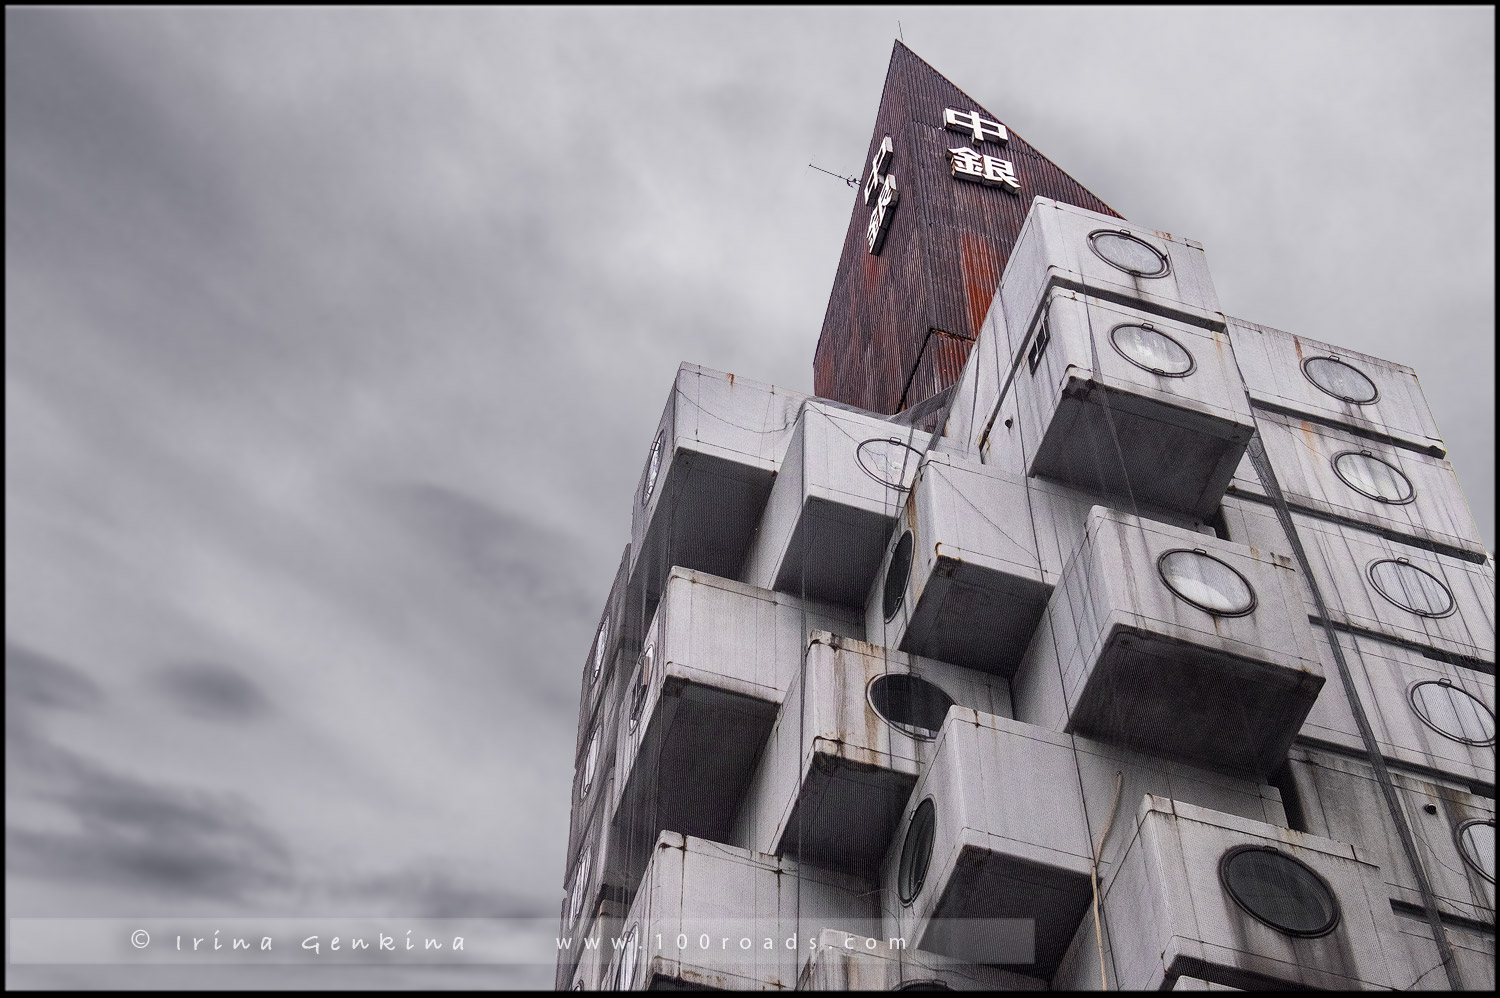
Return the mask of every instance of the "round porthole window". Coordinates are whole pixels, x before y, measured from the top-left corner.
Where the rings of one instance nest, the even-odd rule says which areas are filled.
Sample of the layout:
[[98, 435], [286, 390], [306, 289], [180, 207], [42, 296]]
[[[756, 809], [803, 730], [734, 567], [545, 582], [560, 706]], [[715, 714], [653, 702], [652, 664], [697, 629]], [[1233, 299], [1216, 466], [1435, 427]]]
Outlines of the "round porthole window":
[[642, 491], [641, 502], [643, 506], [648, 502], [654, 490], [660, 469], [664, 444], [664, 431], [659, 433], [652, 446], [648, 461], [646, 476]]
[[1494, 715], [1484, 703], [1466, 691], [1453, 685], [1449, 679], [1420, 681], [1410, 688], [1409, 697], [1412, 708], [1426, 725], [1449, 739], [1475, 746], [1486, 746], [1494, 744], [1496, 735]]
[[919, 739], [935, 738], [954, 701], [938, 686], [920, 677], [906, 674], [887, 674], [875, 678], [869, 685], [867, 694], [870, 705], [881, 718], [899, 730]]
[[913, 981], [900, 984], [895, 990], [902, 991], [948, 991], [953, 990], [950, 986], [940, 981], [932, 980]]
[[1251, 916], [1277, 930], [1293, 936], [1315, 937], [1327, 934], [1339, 923], [1340, 911], [1336, 898], [1324, 880], [1306, 864], [1278, 850], [1263, 846], [1243, 846], [1226, 853], [1220, 863], [1220, 879], [1234, 901]]
[[596, 639], [594, 658], [594, 667], [591, 681], [597, 681], [601, 674], [606, 652], [606, 647], [610, 632], [610, 618], [607, 614], [601, 624]]
[[935, 836], [935, 808], [932, 798], [927, 798], [919, 804], [910, 821], [903, 844], [898, 871], [898, 892], [903, 905], [910, 905], [922, 889], [930, 860]]
[[1318, 389], [1345, 402], [1362, 405], [1373, 403], [1378, 399], [1378, 390], [1373, 382], [1358, 369], [1332, 356], [1320, 356], [1306, 359], [1302, 364], [1303, 375]]
[[580, 790], [580, 799], [585, 798], [590, 790], [597, 768], [600, 734], [597, 728], [591, 738], [588, 752], [586, 756]]
[[908, 489], [921, 459], [922, 453], [898, 438], [869, 438], [858, 445], [856, 457], [861, 470], [870, 477], [883, 485], [902, 490]]
[[1114, 267], [1138, 277], [1157, 278], [1166, 276], [1169, 272], [1169, 262], [1167, 256], [1140, 238], [1124, 230], [1100, 230], [1089, 234], [1089, 244], [1096, 255]]
[[1462, 823], [1456, 835], [1462, 858], [1493, 884], [1496, 879], [1495, 854], [1495, 827], [1493, 819], [1477, 819]]
[[1451, 614], [1455, 607], [1452, 595], [1444, 584], [1430, 573], [1411, 564], [1404, 559], [1388, 560], [1375, 561], [1368, 569], [1369, 578], [1380, 595], [1401, 608], [1428, 617], [1442, 617]]
[[1414, 489], [1409, 479], [1398, 469], [1384, 460], [1364, 451], [1358, 452], [1348, 451], [1336, 455], [1332, 462], [1335, 472], [1344, 483], [1360, 494], [1382, 503], [1393, 504], [1404, 504], [1414, 500]]
[[622, 947], [617, 984], [618, 990], [624, 991], [633, 990], [637, 982], [640, 951], [639, 925], [633, 925]]
[[640, 660], [639, 680], [633, 693], [629, 721], [629, 731], [634, 732], [639, 722], [640, 716], [649, 691], [653, 676], [654, 660], [654, 640], [647, 643]]
[[890, 621], [899, 609], [902, 603], [910, 573], [913, 543], [912, 531], [907, 530], [899, 539], [891, 557], [884, 584], [882, 606], [885, 620]]
[[1256, 599], [1250, 584], [1239, 572], [1226, 563], [1198, 549], [1190, 550], [1180, 549], [1164, 553], [1158, 560], [1159, 574], [1169, 589], [1182, 600], [1213, 615], [1230, 617], [1248, 615], [1255, 609]]
[[1172, 377], [1185, 377], [1195, 370], [1195, 362], [1190, 353], [1173, 338], [1157, 330], [1150, 323], [1117, 325], [1110, 331], [1110, 340], [1116, 351], [1132, 364], [1158, 375]]
[[574, 878], [574, 882], [570, 900], [569, 917], [570, 923], [576, 922], [582, 910], [585, 894], [587, 890], [591, 854], [585, 852]]

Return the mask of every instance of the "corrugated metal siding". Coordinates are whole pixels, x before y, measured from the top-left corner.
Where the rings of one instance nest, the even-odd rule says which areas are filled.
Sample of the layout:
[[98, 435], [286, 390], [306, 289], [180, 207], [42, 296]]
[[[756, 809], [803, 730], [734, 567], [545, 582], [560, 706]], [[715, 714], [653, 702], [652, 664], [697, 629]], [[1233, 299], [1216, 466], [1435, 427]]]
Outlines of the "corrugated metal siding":
[[[1117, 214], [1012, 131], [1005, 147], [976, 144], [941, 126], [945, 107], [977, 111], [1000, 121], [900, 43], [896, 41], [860, 184], [881, 138], [890, 134], [895, 149], [888, 170], [895, 175], [900, 197], [880, 255], [869, 255], [864, 237], [870, 213], [858, 191], [814, 360], [815, 394], [887, 414], [918, 403], [957, 380], [1033, 198], [1039, 195], [1113, 215]], [[1021, 185], [1020, 195], [951, 177], [946, 150], [965, 144], [1012, 161]], [[929, 337], [929, 330], [944, 330], [942, 337]]]

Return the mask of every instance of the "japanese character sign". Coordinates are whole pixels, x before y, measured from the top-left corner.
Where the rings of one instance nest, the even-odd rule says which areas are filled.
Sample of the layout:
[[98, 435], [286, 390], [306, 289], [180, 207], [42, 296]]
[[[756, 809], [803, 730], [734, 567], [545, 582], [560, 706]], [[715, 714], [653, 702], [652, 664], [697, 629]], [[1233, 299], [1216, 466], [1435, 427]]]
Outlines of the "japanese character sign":
[[974, 142], [992, 141], [1004, 145], [1008, 140], [1007, 129], [1000, 123], [983, 118], [976, 112], [965, 112], [950, 108], [945, 108], [944, 117], [944, 124], [947, 129], [971, 134]]
[[1011, 162], [980, 153], [968, 147], [947, 150], [951, 163], [951, 173], [954, 178], [967, 180], [1005, 188], [1013, 193], [1019, 191], [1020, 185]]
[[874, 206], [867, 229], [867, 243], [870, 254], [879, 253], [898, 198], [894, 175], [885, 171], [893, 154], [893, 141], [886, 135], [872, 158], [870, 174], [864, 188], [864, 204]]
[[870, 253], [878, 254], [889, 226], [898, 195], [894, 176], [888, 174], [884, 178], [878, 197], [867, 228], [867, 241]]

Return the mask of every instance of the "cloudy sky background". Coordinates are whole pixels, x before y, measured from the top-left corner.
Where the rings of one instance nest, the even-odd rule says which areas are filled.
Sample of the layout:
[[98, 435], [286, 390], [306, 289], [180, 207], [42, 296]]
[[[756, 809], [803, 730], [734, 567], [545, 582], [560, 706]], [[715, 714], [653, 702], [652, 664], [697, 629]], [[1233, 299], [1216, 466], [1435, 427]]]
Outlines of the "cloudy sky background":
[[[1494, 15], [1492, 10], [879, 10], [815, 11], [6, 11], [6, 907], [14, 915], [410, 914], [555, 916], [559, 906], [581, 664], [629, 528], [629, 497], [680, 360], [810, 392], [811, 360], [855, 192], [806, 165], [859, 173], [899, 18], [908, 45], [1126, 217], [1202, 241], [1226, 312], [1416, 366], [1487, 546], [1494, 548]], [[228, 971], [109, 981], [223, 985], [290, 981]], [[97, 983], [86, 969], [7, 970], [11, 984]], [[551, 985], [550, 966], [489, 971], [478, 983]], [[393, 973], [320, 977], [311, 983], [407, 984], [448, 978]]]

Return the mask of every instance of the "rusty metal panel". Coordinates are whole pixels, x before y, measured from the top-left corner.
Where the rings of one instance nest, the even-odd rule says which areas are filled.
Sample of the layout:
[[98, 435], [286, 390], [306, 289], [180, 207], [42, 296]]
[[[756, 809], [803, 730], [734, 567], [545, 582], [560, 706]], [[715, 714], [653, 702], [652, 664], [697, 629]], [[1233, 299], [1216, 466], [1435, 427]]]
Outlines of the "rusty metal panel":
[[[1042, 196], [1118, 217], [1112, 210], [1011, 130], [1005, 146], [985, 144], [985, 150], [1013, 163], [1020, 194], [952, 177], [947, 150], [974, 144], [970, 138], [942, 127], [945, 107], [995, 117], [898, 41], [894, 48], [871, 141], [864, 160], [865, 171], [885, 136], [891, 136], [894, 149], [887, 171], [896, 177], [900, 196], [879, 254], [869, 253], [865, 234], [871, 211], [858, 190], [814, 360], [815, 394], [880, 413], [891, 413], [912, 406], [957, 381], [1034, 196]], [[929, 331], [937, 329], [947, 336], [931, 345]]]

